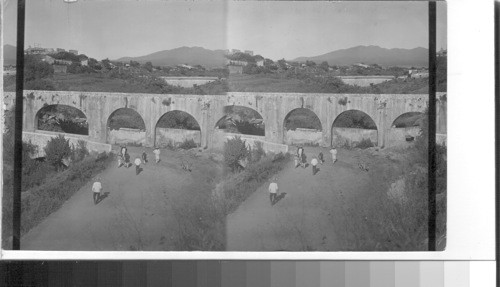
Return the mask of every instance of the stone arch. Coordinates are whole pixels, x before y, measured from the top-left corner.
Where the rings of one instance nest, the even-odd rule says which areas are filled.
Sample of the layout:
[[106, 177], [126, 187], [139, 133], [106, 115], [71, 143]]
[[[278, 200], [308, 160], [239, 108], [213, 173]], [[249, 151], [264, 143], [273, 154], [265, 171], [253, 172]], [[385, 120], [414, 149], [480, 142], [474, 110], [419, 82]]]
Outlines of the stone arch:
[[369, 144], [369, 140], [374, 146], [378, 146], [378, 128], [373, 118], [362, 110], [351, 109], [343, 112], [338, 115], [333, 122], [331, 128], [331, 145], [336, 146], [342, 146], [357, 147], [355, 146], [365, 147]]
[[201, 144], [201, 126], [194, 116], [187, 112], [180, 110], [172, 110], [163, 114], [156, 122], [154, 132], [154, 146], [165, 146], [170, 143], [176, 145], [185, 141], [186, 140], [193, 140], [199, 147]]
[[323, 127], [320, 119], [313, 110], [306, 108], [295, 108], [287, 113], [283, 121], [283, 142], [290, 145], [295, 144], [307, 144], [318, 145], [322, 143], [323, 132]]
[[83, 135], [89, 135], [89, 128], [88, 119], [85, 113], [80, 109], [73, 106], [61, 104], [52, 104], [50, 105], [45, 105], [36, 112], [35, 117], [34, 126], [36, 130], [42, 130]]
[[112, 144], [121, 144], [142, 145], [146, 145], [146, 125], [144, 119], [136, 110], [129, 108], [118, 108], [109, 115], [106, 124], [106, 129], [107, 133], [106, 142]]
[[407, 112], [402, 114], [395, 118], [387, 132], [386, 138], [387, 146], [392, 146], [405, 144], [408, 142], [414, 141], [421, 131], [421, 127], [425, 122], [424, 120], [427, 114], [420, 112]]
[[241, 133], [242, 134], [260, 136], [265, 136], [265, 125], [264, 120], [262, 116], [259, 112], [252, 108], [245, 106], [231, 105], [233, 106], [224, 106], [223, 116], [216, 122], [215, 129], [221, 129], [227, 132]]

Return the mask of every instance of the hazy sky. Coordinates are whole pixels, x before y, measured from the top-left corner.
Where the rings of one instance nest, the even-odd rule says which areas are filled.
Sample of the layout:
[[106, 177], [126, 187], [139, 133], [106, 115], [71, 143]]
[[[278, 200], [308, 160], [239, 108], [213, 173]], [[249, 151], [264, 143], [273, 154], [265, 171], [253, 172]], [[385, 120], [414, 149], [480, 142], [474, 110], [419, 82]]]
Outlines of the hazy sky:
[[[206, 1], [126, 1], [80, 0], [76, 3], [67, 4], [60, 0], [27, 0], [25, 46], [39, 44], [43, 47], [73, 49], [98, 59], [108, 58], [115, 59], [124, 56], [139, 56], [162, 50], [186, 46], [198, 46], [210, 49], [234, 48], [244, 50], [249, 50], [275, 60], [280, 58], [291, 59], [301, 56], [313, 56], [340, 49], [361, 45], [376, 45], [387, 48], [411, 48], [428, 46], [428, 2], [319, 2], [294, 2]], [[16, 1], [4, 0], [4, 43], [15, 45], [16, 40]], [[446, 13], [444, 3], [438, 6], [438, 49], [446, 47]]]

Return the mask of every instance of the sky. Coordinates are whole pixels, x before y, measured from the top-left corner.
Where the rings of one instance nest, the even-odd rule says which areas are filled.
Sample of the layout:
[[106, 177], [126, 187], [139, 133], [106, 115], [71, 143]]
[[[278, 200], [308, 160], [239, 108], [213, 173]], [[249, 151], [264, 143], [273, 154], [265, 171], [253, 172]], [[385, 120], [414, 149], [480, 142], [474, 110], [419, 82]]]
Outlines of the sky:
[[[74, 49], [96, 59], [115, 59], [125, 56], [140, 56], [159, 51], [186, 46], [196, 46], [211, 49], [230, 49], [251, 50], [273, 60], [284, 58], [291, 59], [302, 56], [314, 56], [337, 50], [362, 45], [375, 45], [386, 48], [412, 48], [428, 46], [428, 13], [427, 2], [385, 2], [371, 1], [335, 2], [317, 1], [309, 2], [291, 1], [172, 1], [128, 1], [80, 0], [69, 5], [61, 0], [27, 0], [26, 14], [25, 47], [36, 45], [49, 48]], [[16, 41], [16, 1], [4, 0], [4, 43], [14, 45]], [[446, 12], [444, 3], [438, 3], [438, 30], [437, 49], [446, 48]]]

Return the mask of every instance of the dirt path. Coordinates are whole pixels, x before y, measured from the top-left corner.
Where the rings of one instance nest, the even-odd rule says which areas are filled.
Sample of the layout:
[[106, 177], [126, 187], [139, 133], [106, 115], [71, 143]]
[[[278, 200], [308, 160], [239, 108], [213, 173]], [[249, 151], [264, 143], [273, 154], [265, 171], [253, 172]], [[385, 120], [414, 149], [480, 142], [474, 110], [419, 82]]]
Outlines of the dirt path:
[[[179, 155], [172, 152], [162, 151], [162, 160], [158, 165], [153, 162], [152, 153], [149, 149], [149, 163], [143, 166], [143, 171], [136, 176], [134, 167], [127, 168], [123, 167], [117, 168], [115, 163], [100, 175], [103, 187], [103, 193], [109, 192], [108, 196], [96, 205], [92, 202], [91, 181], [69, 199], [60, 209], [49, 216], [45, 220], [22, 237], [22, 249], [27, 250], [169, 250], [175, 249], [174, 242], [175, 231], [167, 227], [174, 226], [173, 218], [169, 199], [179, 192], [189, 192], [193, 183], [193, 178], [203, 179], [203, 169], [196, 169], [191, 173], [181, 170]], [[140, 149], [131, 147], [129, 150], [132, 160], [141, 153]]]
[[276, 205], [271, 206], [269, 198], [268, 188], [269, 182], [265, 183], [261, 188], [254, 193], [232, 214], [227, 217], [227, 250], [237, 251], [316, 250], [338, 250], [342, 247], [336, 241], [334, 222], [338, 222], [335, 217], [344, 217], [343, 204], [345, 199], [359, 192], [366, 192], [373, 188], [371, 178], [368, 173], [358, 168], [359, 159], [355, 151], [339, 150], [338, 161], [333, 165], [327, 149], [305, 148], [309, 163], [312, 155], [317, 155], [321, 149], [327, 160], [323, 165], [319, 165], [320, 171], [313, 177], [311, 167], [304, 169], [300, 167], [294, 169], [293, 162], [278, 175], [279, 192], [287, 193]]

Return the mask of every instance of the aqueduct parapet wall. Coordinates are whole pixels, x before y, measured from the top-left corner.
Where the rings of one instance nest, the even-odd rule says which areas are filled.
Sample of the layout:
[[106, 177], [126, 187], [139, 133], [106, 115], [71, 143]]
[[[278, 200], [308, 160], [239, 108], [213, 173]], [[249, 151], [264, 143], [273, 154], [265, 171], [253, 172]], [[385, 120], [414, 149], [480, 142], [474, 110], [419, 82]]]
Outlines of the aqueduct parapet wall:
[[[428, 94], [322, 94], [300, 93], [252, 93], [230, 92], [225, 95], [188, 95], [166, 94], [143, 94], [65, 91], [24, 91], [24, 107], [23, 130], [30, 132], [35, 131], [38, 111], [48, 105], [67, 105], [79, 109], [86, 115], [89, 126], [89, 139], [96, 142], [106, 143], [109, 135], [108, 119], [115, 110], [122, 108], [131, 108], [138, 112], [144, 120], [146, 127], [146, 146], [153, 146], [155, 141], [155, 128], [158, 121], [165, 113], [175, 110], [183, 111], [193, 116], [201, 127], [201, 143], [203, 147], [211, 148], [216, 123], [224, 116], [224, 106], [243, 106], [256, 110], [263, 118], [265, 125], [265, 140], [274, 143], [284, 143], [285, 130], [284, 123], [286, 115], [291, 111], [298, 108], [306, 108], [314, 112], [320, 120], [323, 128], [322, 133], [322, 146], [329, 146], [331, 142], [331, 127], [338, 115], [345, 111], [352, 110], [359, 110], [369, 115], [376, 123], [378, 134], [378, 146], [386, 145], [390, 128], [395, 119], [402, 114], [410, 112], [424, 112], [428, 104]], [[437, 93], [437, 134], [446, 134], [446, 93]], [[8, 109], [14, 102], [15, 93], [4, 93], [4, 102]]]

